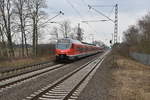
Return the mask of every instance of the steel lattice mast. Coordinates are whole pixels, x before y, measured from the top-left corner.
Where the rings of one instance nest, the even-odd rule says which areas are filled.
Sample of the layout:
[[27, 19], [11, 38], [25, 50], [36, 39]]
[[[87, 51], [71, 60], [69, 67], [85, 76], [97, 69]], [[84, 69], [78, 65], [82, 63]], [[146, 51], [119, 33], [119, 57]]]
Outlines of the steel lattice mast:
[[[98, 20], [84, 21], [81, 22], [95, 22], [98, 21], [96, 22], [101, 21], [110, 21], [114, 23], [114, 31], [112, 39], [113, 44], [119, 43], [118, 42], [118, 4], [114, 5], [88, 5], [89, 9], [91, 9], [103, 16], [109, 20]], [[95, 7], [114, 7], [115, 9], [115, 19], [112, 19], [108, 16], [94, 8]]]
[[115, 7], [115, 15], [114, 28], [114, 44], [118, 42], [117, 40], [118, 38], [118, 4], [116, 4]]

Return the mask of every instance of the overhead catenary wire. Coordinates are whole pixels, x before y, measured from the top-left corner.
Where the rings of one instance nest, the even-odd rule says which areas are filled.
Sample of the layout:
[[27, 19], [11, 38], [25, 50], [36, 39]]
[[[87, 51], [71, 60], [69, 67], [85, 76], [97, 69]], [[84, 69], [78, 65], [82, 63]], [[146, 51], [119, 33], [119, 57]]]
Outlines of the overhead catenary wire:
[[112, 14], [115, 8], [115, 7], [114, 5], [109, 13], [111, 13], [107, 16], [110, 17], [111, 17]]
[[[71, 9], [75, 9], [74, 10], [78, 15], [82, 21], [81, 22], [83, 21], [82, 15], [81, 14], [73, 4], [68, 0], [66, 0], [68, 4], [73, 8]], [[95, 34], [96, 32], [89, 23], [85, 23], [90, 27], [88, 28], [92, 28], [94, 30]], [[81, 0], [86, 6], [87, 4], [84, 0]]]
[[107, 7], [112, 8], [109, 13], [108, 17], [110, 17], [115, 7], [114, 5], [89, 5], [92, 7], [103, 7], [101, 8], [105, 7], [106, 8]]
[[89, 5], [88, 4], [89, 9], [92, 9], [101, 15], [105, 17], [114, 23], [114, 21], [110, 18], [101, 12]]
[[66, 0], [66, 1], [77, 14], [82, 20], [82, 15], [81, 14], [72, 3], [68, 0]]
[[40, 26], [42, 26], [50, 21], [55, 18], [62, 14], [63, 16], [64, 14], [61, 10], [58, 14], [51, 18], [39, 25]]
[[[104, 19], [102, 20], [91, 20], [85, 21], [87, 20], [82, 20], [82, 22], [86, 23], [89, 27], [90, 28], [93, 26], [91, 25], [87, 22], [92, 22], [105, 21], [110, 21], [105, 19]], [[87, 6], [90, 5], [84, 0], [80, 0]], [[94, 32], [97, 32], [94, 30], [93, 28]], [[89, 10], [90, 10], [90, 9], [89, 8]]]
[[88, 4], [84, 1], [86, 0], [81, 0], [85, 5]]
[[[115, 5], [93, 5], [93, 6], [90, 5], [87, 6], [89, 7], [89, 11], [91, 9], [100, 14], [101, 16], [103, 16], [112, 22], [116, 25], [114, 26], [114, 37], [116, 37], [114, 40], [114, 43], [117, 43], [117, 34], [118, 34], [118, 4]], [[110, 15], [107, 16], [107, 15], [104, 14], [105, 14], [96, 9], [94, 7], [113, 7], [112, 10], [110, 11]], [[111, 15], [114, 9], [115, 9], [115, 19], [114, 20], [110, 18], [111, 17]], [[85, 21], [85, 22], [88, 22], [88, 21]], [[95, 21], [92, 21], [92, 22], [95, 22]], [[95, 6], [93, 7], [93, 6]], [[82, 0], [83, 1], [83, 0]]]
[[[82, 23], [83, 19], [84, 20], [80, 12], [81, 11], [78, 11], [76, 7], [68, 0], [66, 0], [66, 1], [77, 14], [80, 18]], [[88, 23], [86, 23], [91, 31], [91, 28], [93, 32], [96, 33], [97, 33], [95, 29], [94, 30], [93, 26]], [[86, 6], [87, 6], [87, 3], [86, 2], [82, 0], [82, 3], [83, 1]]]
[[85, 23], [89, 22], [93, 22], [104, 21], [110, 21], [108, 20], [86, 20], [88, 21], [84, 20], [85, 21], [81, 21]]
[[90, 5], [93, 7], [111, 7], [115, 5], [113, 5]]
[[[95, 8], [96, 12], [100, 13], [101, 15], [114, 22], [110, 17], [112, 15], [112, 12], [113, 12], [114, 8], [116, 7], [114, 5], [90, 5], [85, 0], [81, 0], [83, 3], [89, 7], [89, 11], [92, 7], [112, 7], [111, 11], [110, 11], [108, 16], [105, 15], [105, 14], [103, 14], [103, 13], [97, 10]], [[96, 22], [96, 20], [90, 20], [90, 22]], [[97, 21], [106, 21], [106, 20], [97, 20]], [[108, 18], [107, 17], [108, 17]], [[108, 21], [108, 20], [107, 20]]]

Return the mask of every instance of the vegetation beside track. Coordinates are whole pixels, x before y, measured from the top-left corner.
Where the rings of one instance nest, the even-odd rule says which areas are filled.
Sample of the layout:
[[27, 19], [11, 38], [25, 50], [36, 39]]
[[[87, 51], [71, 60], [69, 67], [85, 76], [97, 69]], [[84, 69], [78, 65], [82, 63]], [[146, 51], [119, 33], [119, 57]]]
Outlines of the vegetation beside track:
[[111, 96], [110, 100], [149, 100], [150, 96], [150, 66], [144, 65], [131, 59], [128, 57], [123, 56], [115, 52], [113, 52], [112, 56], [111, 54], [112, 71], [111, 71], [113, 82], [112, 80], [112, 84], [114, 84], [111, 88], [109, 93]]
[[53, 61], [55, 58], [53, 55], [51, 56], [45, 56], [33, 58], [29, 57], [31, 58], [24, 58], [14, 59], [8, 60], [1, 62], [0, 63], [0, 68], [11, 67], [18, 67], [26, 65], [37, 64], [35, 63], [40, 63], [48, 61]]

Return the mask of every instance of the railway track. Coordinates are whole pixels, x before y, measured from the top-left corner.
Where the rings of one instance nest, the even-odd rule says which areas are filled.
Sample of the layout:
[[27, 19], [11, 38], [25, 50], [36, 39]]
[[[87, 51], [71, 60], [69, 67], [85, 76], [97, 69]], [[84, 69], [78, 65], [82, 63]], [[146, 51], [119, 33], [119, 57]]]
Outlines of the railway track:
[[74, 100], [78, 97], [80, 93], [84, 88], [88, 82], [92, 77], [102, 62], [104, 58], [107, 53], [106, 53], [99, 58], [97, 58], [81, 66], [75, 70], [64, 76], [53, 83], [46, 86], [35, 92], [29, 96], [22, 100]]
[[[21, 73], [18, 74], [18, 73], [14, 75], [1, 79], [0, 80], [0, 93], [4, 92], [5, 90], [9, 90], [8, 89], [24, 83], [31, 80], [46, 74], [50, 72], [51, 71], [56, 70], [66, 65], [67, 64], [57, 64], [49, 62], [45, 63], [43, 63], [34, 65], [30, 67], [31, 66], [26, 67], [28, 66], [24, 67], [28, 69], [26, 69], [28, 71]], [[14, 73], [14, 70], [11, 71], [13, 72], [9, 71], [9, 73]], [[20, 69], [19, 67], [16, 71], [19, 70], [20, 70]], [[21, 68], [21, 70], [26, 70], [24, 69], [23, 69]], [[34, 68], [34, 69], [31, 68], [35, 67]]]
[[61, 64], [51, 65], [47, 63], [48, 64], [43, 65], [44, 67], [39, 69], [33, 70], [35, 71], [30, 71], [19, 75], [4, 79], [0, 81], [0, 92], [4, 92], [3, 91], [13, 87], [17, 85], [19, 85], [28, 81], [36, 78], [42, 75], [46, 74], [51, 71], [58, 69], [64, 66], [66, 64]]
[[12, 68], [14, 67], [10, 68], [0, 71], [0, 81], [13, 77], [18, 76], [22, 74], [28, 73], [34, 71], [42, 69], [46, 67], [46, 65], [55, 65], [55, 63], [54, 62], [46, 61], [48, 62], [44, 62], [30, 65], [23, 66], [14, 68]]

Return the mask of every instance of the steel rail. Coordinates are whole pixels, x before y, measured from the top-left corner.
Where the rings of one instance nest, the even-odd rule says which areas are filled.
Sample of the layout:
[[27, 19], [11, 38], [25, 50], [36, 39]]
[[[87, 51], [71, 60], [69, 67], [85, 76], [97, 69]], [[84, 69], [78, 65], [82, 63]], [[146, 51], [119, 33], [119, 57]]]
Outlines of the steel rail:
[[28, 73], [24, 74], [14, 77], [1, 81], [0, 82], [0, 92], [1, 92], [5, 89], [10, 88], [8, 87], [21, 83], [19, 82], [23, 82], [32, 78], [36, 77], [40, 75], [45, 74], [48, 72], [52, 71], [56, 69], [58, 69], [64, 66], [66, 64], [56, 64], [58, 65], [48, 66], [47, 64], [47, 68], [41, 69], [43, 70], [38, 70]]
[[[90, 66], [90, 64], [94, 64], [94, 66], [85, 76], [77, 85], [76, 83], [76, 86], [68, 93], [66, 95], [62, 100], [67, 100], [76, 89], [89, 75], [100, 62], [102, 60], [101, 56], [100, 58], [92, 59], [94, 60], [90, 61], [87, 63], [81, 66], [75, 70], [71, 72], [63, 77], [59, 79], [53, 83], [48, 85], [40, 90], [37, 91], [32, 94], [30, 95], [32, 96], [26, 97], [27, 98], [22, 100], [29, 100], [27, 99], [32, 100], [38, 100], [39, 98], [41, 99], [43, 95], [44, 95], [49, 92], [49, 91], [54, 89], [55, 88], [59, 87], [60, 84], [64, 84], [62, 83], [64, 82], [68, 79], [72, 77], [74, 75], [88, 66]], [[49, 99], [50, 100], [52, 99], [47, 98], [47, 100]], [[57, 96], [56, 97], [57, 99]], [[44, 97], [43, 99], [44, 100]], [[46, 100], [46, 97], [45, 99]]]

